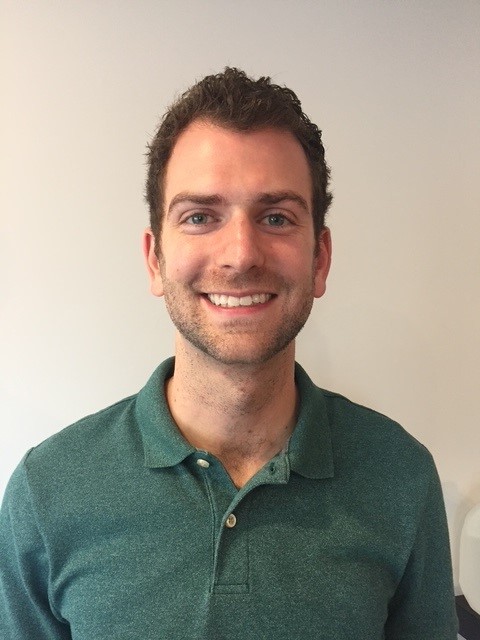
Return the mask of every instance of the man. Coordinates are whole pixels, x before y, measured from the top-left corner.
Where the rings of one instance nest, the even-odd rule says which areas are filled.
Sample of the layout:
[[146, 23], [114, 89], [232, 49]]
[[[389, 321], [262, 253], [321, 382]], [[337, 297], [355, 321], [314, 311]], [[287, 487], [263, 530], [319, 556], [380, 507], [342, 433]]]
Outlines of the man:
[[180, 638], [371, 640], [455, 640], [456, 632], [447, 531], [439, 481], [430, 454], [395, 423], [336, 394], [317, 389], [294, 359], [294, 340], [309, 315], [314, 298], [324, 294], [332, 247], [324, 219], [331, 199], [320, 131], [302, 112], [297, 96], [263, 78], [255, 81], [233, 68], [223, 73], [202, 79], [169, 108], [150, 147], [147, 194], [152, 222], [144, 237], [144, 249], [153, 295], [163, 296], [176, 329], [175, 358], [162, 363], [141, 392], [68, 428], [29, 452], [12, 477], [1, 512], [3, 638], [73, 639], [78, 640]]

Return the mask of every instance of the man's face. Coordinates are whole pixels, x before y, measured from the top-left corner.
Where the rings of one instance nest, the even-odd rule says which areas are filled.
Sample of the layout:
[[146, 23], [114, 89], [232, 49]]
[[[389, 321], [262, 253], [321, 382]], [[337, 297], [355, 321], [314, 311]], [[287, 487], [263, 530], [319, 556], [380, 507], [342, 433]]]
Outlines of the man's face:
[[180, 136], [175, 145], [166, 170], [164, 214], [158, 261], [150, 231], [145, 234], [145, 249], [153, 294], [163, 296], [184, 348], [198, 350], [225, 364], [253, 364], [265, 362], [290, 345], [308, 318], [314, 298], [323, 295], [330, 261], [330, 241], [328, 229], [321, 233], [316, 252], [311, 208], [312, 188], [308, 164], [301, 146], [291, 133], [276, 129], [267, 129], [247, 133], [233, 131], [208, 123], [198, 121], [192, 123]]

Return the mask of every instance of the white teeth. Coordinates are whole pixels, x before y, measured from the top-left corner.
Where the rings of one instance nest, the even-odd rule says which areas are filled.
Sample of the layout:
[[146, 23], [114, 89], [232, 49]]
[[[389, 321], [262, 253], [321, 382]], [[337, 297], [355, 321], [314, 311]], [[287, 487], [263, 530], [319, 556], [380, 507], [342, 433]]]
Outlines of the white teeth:
[[207, 294], [209, 299], [214, 305], [229, 308], [229, 307], [250, 306], [267, 302], [273, 296], [270, 294], [254, 294], [250, 296], [237, 297], [233, 296], [228, 296], [224, 294]]

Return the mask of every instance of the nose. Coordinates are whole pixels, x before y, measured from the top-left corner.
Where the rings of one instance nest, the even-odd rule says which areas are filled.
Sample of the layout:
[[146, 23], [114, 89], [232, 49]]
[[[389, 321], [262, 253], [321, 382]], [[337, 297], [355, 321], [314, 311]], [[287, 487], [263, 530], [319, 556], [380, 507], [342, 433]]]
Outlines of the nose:
[[239, 273], [245, 273], [253, 268], [262, 267], [265, 261], [265, 249], [264, 242], [258, 222], [250, 218], [246, 213], [238, 212], [238, 214], [234, 214], [224, 226], [221, 233], [217, 256], [218, 266], [224, 268], [229, 268]]

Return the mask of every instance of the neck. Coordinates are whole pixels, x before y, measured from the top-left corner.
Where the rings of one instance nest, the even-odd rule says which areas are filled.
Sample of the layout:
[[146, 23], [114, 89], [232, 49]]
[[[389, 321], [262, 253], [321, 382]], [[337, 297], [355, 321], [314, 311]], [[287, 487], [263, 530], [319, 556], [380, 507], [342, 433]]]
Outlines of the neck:
[[166, 393], [170, 411], [181, 433], [196, 448], [210, 452], [220, 459], [237, 486], [241, 486], [284, 447], [294, 428], [296, 415], [296, 390], [294, 380], [294, 343], [266, 363], [251, 365], [224, 365], [179, 340], [177, 344], [174, 376], [167, 382]]

